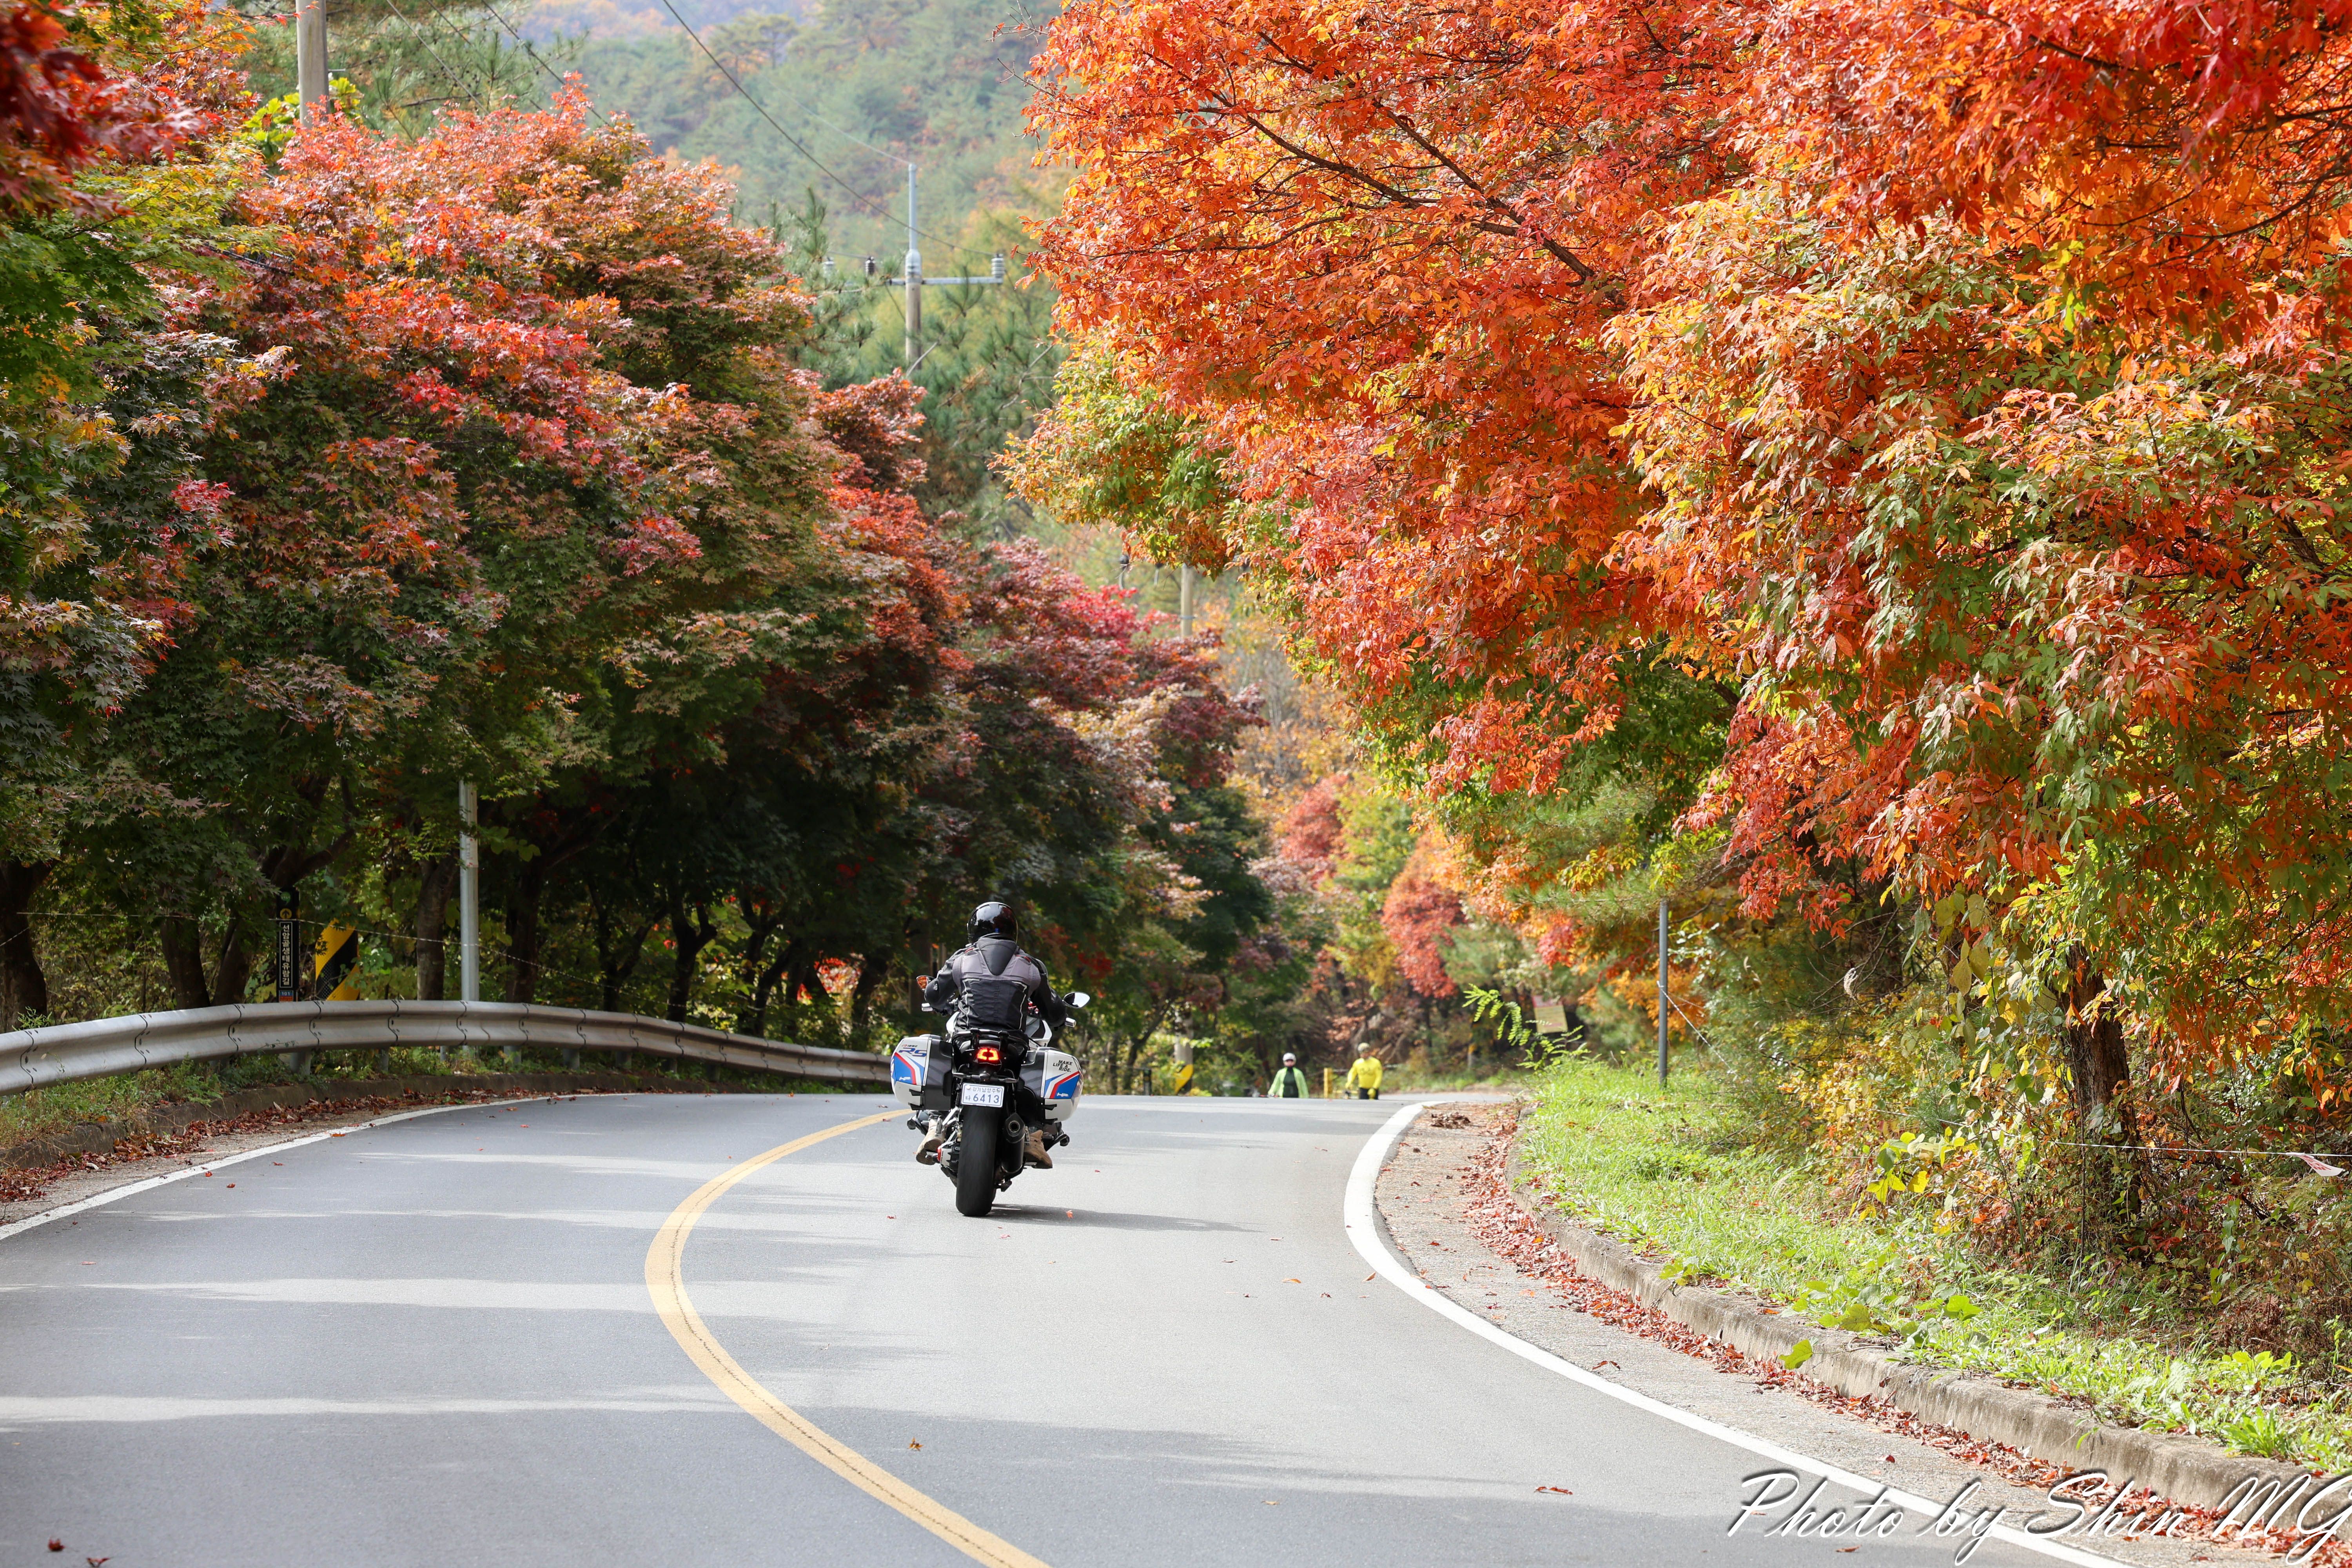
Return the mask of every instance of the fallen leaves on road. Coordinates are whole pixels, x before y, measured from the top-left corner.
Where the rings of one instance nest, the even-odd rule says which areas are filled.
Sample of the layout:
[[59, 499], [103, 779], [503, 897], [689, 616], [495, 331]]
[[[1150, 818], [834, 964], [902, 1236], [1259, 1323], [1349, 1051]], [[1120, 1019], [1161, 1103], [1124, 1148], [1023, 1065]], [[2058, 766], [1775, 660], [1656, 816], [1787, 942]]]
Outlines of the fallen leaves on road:
[[65, 1549], [61, 1539], [52, 1538], [47, 1543], [47, 1550], [54, 1552], [62, 1552]]
[[1571, 1489], [1559, 1487], [1545, 1485], [1537, 1487], [1536, 1491], [1539, 1493], [1552, 1493], [1565, 1496], [1573, 1495]]
[[910, 1441], [908, 1447], [910, 1450], [919, 1450], [922, 1448], [923, 1445], [919, 1441]]

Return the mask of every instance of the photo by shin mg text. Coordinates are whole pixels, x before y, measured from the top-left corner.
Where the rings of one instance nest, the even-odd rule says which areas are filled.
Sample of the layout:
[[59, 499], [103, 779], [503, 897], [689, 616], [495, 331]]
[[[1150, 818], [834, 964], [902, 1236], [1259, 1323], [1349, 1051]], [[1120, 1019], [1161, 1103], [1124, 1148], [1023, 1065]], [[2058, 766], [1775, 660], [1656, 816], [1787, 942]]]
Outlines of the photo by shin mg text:
[[[2189, 1515], [2127, 1478], [2118, 1486], [2105, 1470], [2077, 1471], [2048, 1489], [2042, 1506], [2029, 1511], [1986, 1500], [1984, 1482], [1971, 1480], [1932, 1513], [1897, 1500], [1887, 1485], [1867, 1499], [1842, 1498], [1829, 1479], [1773, 1468], [1744, 1478], [1742, 1500], [1726, 1532], [1851, 1542], [1907, 1534], [1950, 1541], [1956, 1563], [1966, 1563], [1987, 1536], [2004, 1526], [2036, 1538], [2079, 1540], [2183, 1534], [2191, 1529]], [[2305, 1563], [2329, 1541], [2352, 1538], [2352, 1472], [2333, 1477], [2249, 1475], [2225, 1496], [2213, 1531], [2215, 1539], [2271, 1533], [2286, 1539], [2285, 1558]]]

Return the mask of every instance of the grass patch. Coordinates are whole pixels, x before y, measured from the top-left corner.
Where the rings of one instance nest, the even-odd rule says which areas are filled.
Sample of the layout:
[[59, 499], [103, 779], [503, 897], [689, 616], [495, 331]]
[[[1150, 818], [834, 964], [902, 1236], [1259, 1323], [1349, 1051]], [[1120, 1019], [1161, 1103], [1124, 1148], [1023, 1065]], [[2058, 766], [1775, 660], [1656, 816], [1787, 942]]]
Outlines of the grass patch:
[[2326, 1366], [2215, 1342], [2204, 1304], [2114, 1270], [2063, 1279], [1991, 1262], [1927, 1215], [1855, 1207], [1832, 1196], [1844, 1184], [1809, 1156], [1755, 1148], [1722, 1086], [1706, 1069], [1685, 1072], [1664, 1089], [1645, 1072], [1593, 1062], [1564, 1062], [1534, 1084], [1534, 1112], [1525, 1123], [1526, 1159], [1564, 1209], [1584, 1224], [1664, 1257], [1679, 1278], [1719, 1279], [1822, 1321], [1872, 1335], [1922, 1363], [1982, 1373], [2042, 1392], [2082, 1398], [2116, 1424], [2198, 1434], [2246, 1455], [2291, 1459], [2336, 1473], [2352, 1468], [2352, 1340], [2340, 1342]]

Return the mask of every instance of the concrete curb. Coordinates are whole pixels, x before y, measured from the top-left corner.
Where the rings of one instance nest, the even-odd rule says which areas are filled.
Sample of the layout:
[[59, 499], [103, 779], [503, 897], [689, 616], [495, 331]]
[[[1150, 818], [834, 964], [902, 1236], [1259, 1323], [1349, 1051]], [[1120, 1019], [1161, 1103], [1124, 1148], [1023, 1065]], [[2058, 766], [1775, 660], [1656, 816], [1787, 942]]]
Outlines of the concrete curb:
[[1588, 1277], [1754, 1358], [1781, 1360], [1802, 1340], [1813, 1346], [1801, 1375], [1848, 1395], [1875, 1397], [1927, 1420], [2082, 1471], [2096, 1469], [2190, 1506], [2220, 1508], [2252, 1478], [2292, 1486], [2310, 1473], [2293, 1465], [2238, 1456], [2202, 1439], [2106, 1425], [2081, 1409], [1978, 1375], [1914, 1365], [1848, 1331], [1828, 1328], [1713, 1289], [1665, 1282], [1661, 1266], [1618, 1241], [1583, 1228], [1525, 1191], [1516, 1139], [1505, 1163], [1505, 1182], [1520, 1210]]
[[494, 1095], [570, 1093], [585, 1091], [715, 1093], [774, 1092], [766, 1088], [612, 1072], [560, 1072], [422, 1075], [360, 1080], [327, 1080], [271, 1084], [230, 1093], [210, 1101], [165, 1104], [134, 1115], [85, 1123], [70, 1131], [0, 1149], [0, 1169], [37, 1168], [77, 1154], [110, 1152], [118, 1141], [131, 1136], [176, 1132], [197, 1121], [229, 1119], [253, 1111], [313, 1103], [374, 1098], [435, 1100], [456, 1093], [479, 1091]]

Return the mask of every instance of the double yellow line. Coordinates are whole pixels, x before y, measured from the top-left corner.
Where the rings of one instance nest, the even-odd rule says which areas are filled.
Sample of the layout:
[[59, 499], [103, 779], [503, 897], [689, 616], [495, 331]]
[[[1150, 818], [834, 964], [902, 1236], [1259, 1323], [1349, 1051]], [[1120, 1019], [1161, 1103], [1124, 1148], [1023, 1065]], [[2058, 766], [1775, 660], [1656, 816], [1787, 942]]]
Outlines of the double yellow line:
[[900, 1480], [813, 1425], [753, 1379], [717, 1341], [692, 1305], [682, 1277], [686, 1244], [699, 1216], [722, 1194], [755, 1170], [826, 1140], [896, 1118], [901, 1112], [888, 1111], [855, 1121], [791, 1142], [740, 1163], [697, 1190], [667, 1216], [646, 1258], [646, 1284], [663, 1322], [698, 1368], [747, 1413], [834, 1472], [974, 1559], [993, 1568], [1047, 1568], [1042, 1562], [981, 1528]]

